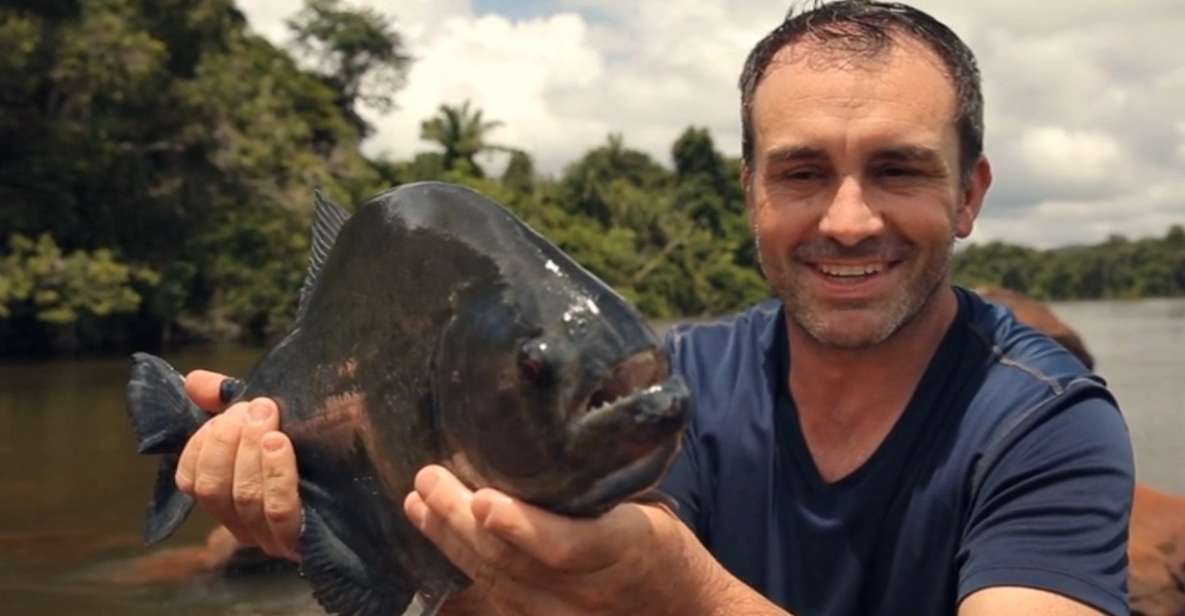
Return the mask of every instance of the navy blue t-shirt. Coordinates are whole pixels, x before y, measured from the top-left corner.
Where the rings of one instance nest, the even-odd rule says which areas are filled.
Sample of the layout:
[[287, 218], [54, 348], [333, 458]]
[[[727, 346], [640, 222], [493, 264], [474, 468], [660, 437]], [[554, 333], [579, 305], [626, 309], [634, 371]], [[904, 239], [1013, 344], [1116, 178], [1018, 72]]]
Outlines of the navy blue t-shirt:
[[797, 615], [953, 614], [959, 602], [974, 591], [993, 586], [1021, 586], [1050, 590], [1112, 613], [1126, 613], [1127, 531], [1133, 487], [1133, 460], [1127, 429], [1112, 397], [1078, 360], [1047, 337], [1017, 322], [1009, 311], [958, 288], [959, 310], [902, 416], [870, 458], [851, 474], [830, 485], [821, 478], [807, 449], [786, 381], [790, 361], [782, 305], [769, 301], [724, 322], [675, 327], [666, 338], [674, 371], [683, 375], [692, 391], [695, 412], [680, 454], [661, 487], [679, 502], [681, 516], [715, 557], [737, 578]]

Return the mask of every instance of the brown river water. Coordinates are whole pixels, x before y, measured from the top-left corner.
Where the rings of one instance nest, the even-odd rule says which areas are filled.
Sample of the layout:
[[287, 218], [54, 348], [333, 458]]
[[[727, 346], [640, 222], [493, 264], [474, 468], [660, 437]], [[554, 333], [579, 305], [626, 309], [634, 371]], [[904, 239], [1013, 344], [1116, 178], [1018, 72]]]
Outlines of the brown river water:
[[[143, 547], [139, 536], [157, 462], [136, 455], [123, 399], [129, 361], [124, 358], [0, 364], [0, 614], [17, 616], [50, 614], [209, 615], [316, 614], [306, 585], [288, 574], [244, 580], [203, 574], [181, 583], [147, 584], [122, 581], [136, 559], [152, 551]], [[1177, 495], [1185, 493], [1185, 299], [1054, 304], [1056, 313], [1081, 334], [1097, 361], [1097, 371], [1109, 380], [1123, 408], [1135, 443], [1139, 480]], [[165, 355], [180, 370], [204, 367], [242, 375], [263, 351], [233, 346], [216, 346]], [[212, 525], [207, 516], [196, 512], [166, 547], [200, 542]]]

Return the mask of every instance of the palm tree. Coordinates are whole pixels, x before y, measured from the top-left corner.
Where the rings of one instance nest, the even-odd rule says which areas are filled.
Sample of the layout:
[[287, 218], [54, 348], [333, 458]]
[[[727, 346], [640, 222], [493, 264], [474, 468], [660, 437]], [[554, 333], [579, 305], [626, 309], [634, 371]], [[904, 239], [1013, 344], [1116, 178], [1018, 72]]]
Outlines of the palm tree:
[[435, 142], [443, 147], [443, 166], [445, 171], [458, 170], [479, 177], [484, 177], [484, 172], [474, 159], [478, 154], [487, 151], [509, 151], [506, 147], [488, 142], [487, 137], [490, 132], [503, 125], [501, 121], [484, 121], [482, 110], [469, 107], [471, 103], [467, 100], [458, 106], [441, 105], [436, 116], [422, 122], [421, 127], [421, 139]]

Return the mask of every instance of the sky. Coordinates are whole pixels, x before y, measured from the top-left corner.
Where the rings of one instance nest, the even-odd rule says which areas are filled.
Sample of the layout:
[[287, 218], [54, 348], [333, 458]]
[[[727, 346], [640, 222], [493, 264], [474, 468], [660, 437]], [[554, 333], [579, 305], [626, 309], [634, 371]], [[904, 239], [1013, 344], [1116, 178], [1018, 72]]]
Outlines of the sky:
[[[438, 106], [467, 100], [503, 125], [492, 134], [493, 141], [529, 151], [541, 172], [554, 175], [612, 133], [622, 133], [625, 143], [670, 166], [670, 144], [690, 125], [708, 127], [720, 151], [736, 156], [740, 149], [737, 75], [751, 46], [781, 21], [789, 5], [786, 0], [346, 0], [347, 4], [372, 7], [390, 16], [414, 59], [405, 88], [396, 94], [397, 109], [385, 115], [363, 111], [377, 132], [363, 145], [368, 154], [404, 158], [432, 147], [419, 139], [420, 121], [435, 114]], [[1185, 224], [1185, 55], [1180, 50], [1180, 33], [1185, 31], [1185, 3], [1180, 0], [916, 0], [913, 4], [952, 27], [976, 53], [981, 68], [986, 106], [985, 148], [996, 177], [970, 241], [1002, 240], [1042, 247], [1098, 242], [1113, 234], [1140, 237], [1163, 235], [1170, 224]], [[283, 20], [300, 10], [301, 0], [237, 0], [254, 30], [281, 46], [290, 40]]]

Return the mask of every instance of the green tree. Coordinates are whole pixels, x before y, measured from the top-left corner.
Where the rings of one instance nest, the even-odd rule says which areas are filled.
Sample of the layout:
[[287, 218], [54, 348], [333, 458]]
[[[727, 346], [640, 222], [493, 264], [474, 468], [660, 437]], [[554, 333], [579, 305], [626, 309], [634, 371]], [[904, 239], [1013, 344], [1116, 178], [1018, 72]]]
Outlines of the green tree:
[[467, 100], [456, 106], [444, 104], [440, 105], [437, 115], [421, 122], [421, 139], [439, 144], [443, 151], [443, 167], [446, 172], [456, 171], [462, 174], [480, 178], [484, 177], [484, 172], [476, 160], [476, 156], [484, 152], [505, 150], [507, 148], [491, 143], [488, 139], [490, 133], [502, 125], [501, 121], [484, 120], [482, 110], [471, 107], [470, 102]]
[[[93, 0], [75, 3], [39, 3], [34, 10], [0, 4], [0, 143], [0, 195], [0, 230], [31, 236], [49, 235], [65, 254], [109, 255], [116, 262], [163, 273], [161, 284], [134, 286], [141, 296], [135, 320], [103, 319], [106, 328], [124, 327], [148, 338], [168, 336], [181, 321], [201, 332], [237, 332], [265, 335], [281, 331], [289, 320], [306, 257], [311, 190], [319, 185], [342, 201], [355, 202], [384, 185], [375, 167], [358, 151], [363, 129], [340, 103], [351, 94], [337, 89], [337, 82], [300, 68], [288, 54], [251, 33], [230, 0]], [[0, 330], [0, 348], [21, 334], [13, 316]], [[80, 328], [92, 320], [81, 311]]]
[[525, 152], [515, 148], [511, 153], [508, 163], [501, 177], [501, 183], [510, 190], [522, 195], [528, 195], [535, 190], [536, 180], [533, 159]]
[[393, 93], [402, 88], [412, 59], [405, 49], [401, 36], [393, 27], [391, 20], [379, 12], [367, 7], [347, 7], [339, 0], [305, 0], [304, 9], [286, 23], [294, 35], [294, 44], [299, 51], [315, 61], [318, 71], [338, 95], [337, 104], [361, 127], [366, 126], [357, 113], [357, 104], [361, 103], [383, 112], [391, 110], [394, 105]]
[[619, 181], [647, 192], [659, 193], [668, 189], [671, 183], [671, 174], [643, 152], [626, 147], [621, 134], [610, 134], [605, 145], [596, 148], [568, 167], [561, 181], [562, 200], [573, 210], [597, 220], [603, 225], [609, 225], [612, 220], [634, 216], [637, 212], [629, 212], [626, 204], [615, 204], [610, 194], [614, 183]]
[[1167, 247], [1181, 249], [1185, 250], [1185, 227], [1180, 224], [1173, 224], [1167, 232], [1164, 240]]
[[15, 331], [0, 326], [0, 334], [9, 339], [6, 350], [28, 350], [39, 345], [53, 344], [64, 350], [76, 350], [86, 338], [93, 344], [104, 344], [105, 340], [104, 324], [112, 318], [136, 313], [142, 301], [141, 290], [155, 286], [160, 277], [149, 269], [120, 262], [109, 250], [101, 249], [90, 252], [78, 250], [66, 255], [48, 233], [35, 240], [14, 233], [9, 239], [7, 255], [0, 256], [0, 321]]

